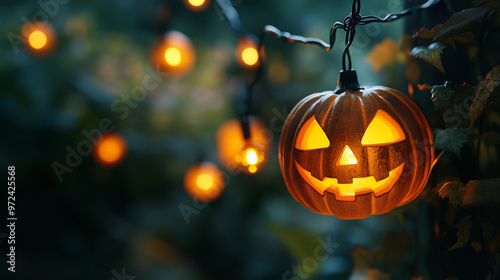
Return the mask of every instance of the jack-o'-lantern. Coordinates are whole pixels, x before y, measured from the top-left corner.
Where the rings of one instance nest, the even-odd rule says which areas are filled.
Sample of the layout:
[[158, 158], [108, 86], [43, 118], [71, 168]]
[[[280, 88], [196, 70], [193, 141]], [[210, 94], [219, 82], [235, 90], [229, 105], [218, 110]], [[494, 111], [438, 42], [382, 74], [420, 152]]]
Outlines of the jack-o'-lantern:
[[225, 185], [225, 181], [223, 175], [217, 166], [209, 162], [205, 162], [192, 166], [186, 173], [184, 179], [184, 187], [189, 196], [198, 201], [203, 202], [209, 202], [218, 198], [223, 192]]
[[432, 143], [432, 134], [424, 116], [417, 106], [406, 96], [396, 90], [384, 87], [373, 87], [365, 89], [360, 88], [354, 70], [340, 72], [338, 89], [310, 95], [298, 103], [288, 117], [283, 128], [279, 146], [279, 157], [281, 169], [288, 189], [296, 200], [314, 212], [332, 215], [345, 219], [365, 218], [371, 215], [385, 213], [416, 198], [425, 186], [430, 172], [434, 154]]

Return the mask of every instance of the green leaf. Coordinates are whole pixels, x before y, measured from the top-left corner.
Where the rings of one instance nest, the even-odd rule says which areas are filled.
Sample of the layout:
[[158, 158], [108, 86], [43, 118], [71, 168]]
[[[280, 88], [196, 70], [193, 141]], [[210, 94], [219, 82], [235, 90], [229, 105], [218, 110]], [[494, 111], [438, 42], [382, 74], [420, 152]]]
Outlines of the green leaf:
[[454, 153], [460, 158], [460, 153], [462, 148], [464, 144], [470, 142], [472, 138], [473, 134], [471, 131], [461, 128], [454, 127], [452, 128], [448, 128], [444, 130], [438, 129], [437, 128], [436, 133], [435, 141], [432, 146], [437, 149], [442, 149], [450, 151]]
[[440, 189], [439, 192], [439, 196], [444, 199], [444, 198], [448, 197], [450, 203], [456, 206], [461, 206], [465, 192], [465, 186], [462, 182], [458, 181], [453, 181], [445, 183]]
[[489, 25], [495, 28], [500, 29], [500, 1], [496, 0], [475, 0], [473, 3], [474, 6], [478, 6], [481, 5], [481, 7], [486, 8], [492, 8], [489, 16], [487, 22]]
[[469, 215], [461, 219], [458, 225], [457, 237], [457, 241], [452, 247], [447, 250], [450, 251], [460, 248], [461, 248], [467, 245], [470, 238], [472, 226], [472, 222], [471, 215]]
[[444, 85], [437, 85], [432, 87], [431, 92], [432, 95], [431, 98], [434, 103], [435, 108], [441, 110], [443, 110], [449, 107], [451, 98], [454, 93], [454, 90], [450, 87], [448, 87]]
[[470, 111], [470, 118], [471, 120], [470, 127], [472, 127], [474, 120], [479, 116], [480, 116], [486, 105], [486, 101], [495, 90], [496, 88], [500, 86], [500, 65], [496, 65], [486, 76], [486, 78], [484, 81], [480, 82], [476, 89], [475, 97], [471, 106]]
[[447, 81], [444, 85], [437, 85], [432, 87], [431, 92], [431, 98], [434, 103], [436, 109], [440, 110], [446, 125], [446, 128], [455, 127], [460, 127], [467, 128], [470, 122], [469, 113], [470, 109], [470, 105], [474, 97], [475, 87], [469, 86], [465, 84], [455, 85]]
[[500, 177], [495, 179], [485, 180], [475, 180], [469, 181], [466, 185], [466, 189], [463, 201], [462, 206], [469, 206], [483, 205], [491, 203], [500, 203]]
[[441, 60], [441, 55], [443, 51], [446, 47], [447, 46], [441, 43], [433, 43], [427, 47], [416, 47], [411, 51], [411, 55], [420, 59], [424, 59], [426, 62], [431, 64], [441, 71], [441, 72], [445, 73]]
[[436, 36], [443, 26], [443, 24], [439, 24], [435, 26], [430, 30], [423, 28], [421, 29], [413, 36], [425, 39], [431, 39], [435, 42], [441, 42], [449, 45], [456, 49], [456, 42], [466, 45], [477, 45], [477, 42], [474, 35], [471, 31], [467, 31], [460, 33], [456, 33], [450, 34], [436, 38]]
[[470, 31], [474, 24], [484, 21], [486, 17], [491, 9], [490, 7], [485, 8], [479, 7], [478, 8], [466, 9], [454, 14], [449, 20], [445, 22], [438, 32], [434, 38], [434, 40], [438, 40], [439, 38], [453, 34], [466, 33], [464, 32]]

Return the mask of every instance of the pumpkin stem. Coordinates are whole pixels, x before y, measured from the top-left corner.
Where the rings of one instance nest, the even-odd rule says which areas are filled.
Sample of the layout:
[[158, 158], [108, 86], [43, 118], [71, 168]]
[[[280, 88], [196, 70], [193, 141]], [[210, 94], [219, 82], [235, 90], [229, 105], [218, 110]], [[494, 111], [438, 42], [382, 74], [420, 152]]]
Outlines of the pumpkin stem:
[[339, 74], [337, 89], [337, 94], [347, 91], [357, 91], [363, 89], [359, 84], [358, 81], [357, 75], [355, 70], [341, 70]]

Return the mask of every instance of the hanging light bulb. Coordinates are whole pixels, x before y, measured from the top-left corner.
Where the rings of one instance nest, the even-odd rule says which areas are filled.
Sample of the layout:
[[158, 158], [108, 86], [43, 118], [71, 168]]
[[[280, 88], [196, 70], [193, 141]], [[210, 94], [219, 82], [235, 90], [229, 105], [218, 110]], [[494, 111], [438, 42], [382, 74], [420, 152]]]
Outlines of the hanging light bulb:
[[54, 48], [56, 41], [53, 28], [47, 23], [42, 24], [42, 23], [31, 22], [27, 22], [22, 29], [24, 34], [26, 34], [26, 47], [28, 51], [34, 55], [41, 55], [41, 56], [49, 54]]
[[113, 167], [119, 165], [123, 160], [126, 154], [127, 150], [127, 145], [125, 139], [119, 134], [112, 134], [104, 135], [102, 139], [96, 143], [94, 150], [94, 156], [97, 162], [101, 165], [107, 167]]
[[222, 193], [224, 189], [225, 181], [223, 175], [217, 167], [213, 163], [205, 162], [200, 164], [193, 166], [187, 171], [184, 177], [184, 185], [185, 189], [189, 196], [198, 201], [203, 202], [209, 202], [214, 200], [218, 198]]
[[184, 0], [184, 2], [187, 8], [192, 11], [195, 12], [199, 12], [204, 10], [208, 7], [209, 3], [209, 1], [207, 0]]
[[248, 174], [255, 174], [260, 171], [265, 160], [265, 154], [260, 148], [253, 144], [251, 139], [246, 140], [244, 145], [241, 149], [239, 153], [236, 155], [235, 160], [240, 166], [240, 170]]
[[[230, 170], [235, 170], [239, 168], [239, 164], [235, 160], [237, 155], [239, 155], [243, 146], [244, 146], [245, 140], [242, 133], [241, 124], [240, 120], [234, 119], [235, 120], [230, 120], [222, 124], [218, 129], [216, 135], [217, 156], [221, 165]], [[250, 124], [250, 130], [252, 137], [252, 142], [262, 150], [265, 154], [269, 154], [271, 148], [272, 138], [271, 132], [265, 127], [263, 122], [255, 118], [251, 118], [249, 122]]]
[[177, 31], [168, 31], [165, 35], [160, 43], [155, 46], [152, 52], [151, 57], [152, 64], [158, 67], [164, 71], [177, 76], [182, 76], [189, 73], [193, 69], [196, 58], [195, 51], [189, 38], [182, 33]]
[[238, 45], [236, 49], [236, 58], [238, 62], [242, 67], [249, 68], [253, 68], [259, 65], [259, 56], [258, 47], [254, 40], [250, 37], [243, 37], [238, 41]]

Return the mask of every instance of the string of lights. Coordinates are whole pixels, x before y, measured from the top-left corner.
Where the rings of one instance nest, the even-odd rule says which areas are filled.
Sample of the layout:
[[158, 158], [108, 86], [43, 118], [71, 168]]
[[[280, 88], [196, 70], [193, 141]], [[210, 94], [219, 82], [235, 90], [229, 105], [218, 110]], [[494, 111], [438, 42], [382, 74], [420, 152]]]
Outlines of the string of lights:
[[[353, 42], [356, 32], [356, 25], [365, 25], [378, 22], [383, 23], [391, 22], [419, 10], [426, 9], [440, 2], [440, 0], [429, 0], [424, 4], [406, 9], [398, 13], [391, 13], [382, 18], [373, 15], [363, 16], [360, 13], [361, 4], [359, 0], [353, 0], [352, 9], [351, 13], [344, 18], [343, 22], [336, 22], [332, 27], [330, 33], [329, 44], [319, 38], [305, 37], [297, 35], [293, 35], [285, 31], [281, 31], [277, 28], [271, 25], [266, 25], [263, 30], [257, 41], [258, 43], [257, 52], [259, 61], [254, 80], [247, 85], [245, 91], [245, 96], [240, 111], [240, 116], [242, 127], [242, 131], [245, 139], [251, 139], [248, 118], [252, 101], [252, 91], [254, 87], [262, 77], [264, 64], [261, 54], [263, 50], [264, 35], [267, 33], [286, 43], [292, 43], [296, 42], [308, 45], [316, 45], [328, 51], [332, 49], [335, 43], [337, 30], [342, 29], [346, 31], [345, 42], [342, 58], [342, 66], [344, 71], [352, 70], [352, 63], [349, 49]], [[230, 0], [216, 0], [216, 1], [227, 20], [231, 28], [235, 33], [238, 38], [245, 37], [255, 38], [255, 36], [250, 34], [244, 27], [237, 11], [233, 6]]]

